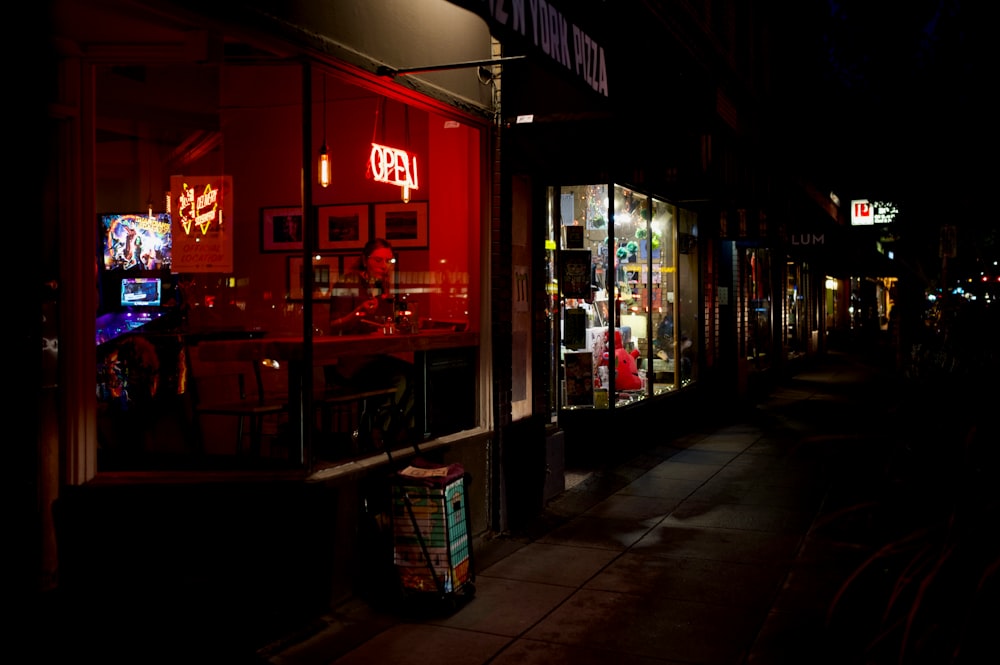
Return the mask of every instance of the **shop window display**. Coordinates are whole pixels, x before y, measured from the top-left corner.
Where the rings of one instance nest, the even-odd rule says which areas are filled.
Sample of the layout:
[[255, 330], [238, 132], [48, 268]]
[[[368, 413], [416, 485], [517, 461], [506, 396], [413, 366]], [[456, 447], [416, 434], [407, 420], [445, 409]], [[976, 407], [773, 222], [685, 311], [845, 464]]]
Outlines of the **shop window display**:
[[741, 248], [744, 266], [742, 273], [742, 298], [744, 310], [743, 333], [745, 349], [745, 358], [760, 369], [769, 366], [771, 361], [767, 356], [767, 350], [772, 348], [771, 305], [770, 297], [771, 265], [770, 249], [758, 247]]
[[[558, 275], [557, 291], [561, 342], [558, 375], [563, 378], [561, 408], [602, 408], [606, 403], [622, 406], [680, 388], [692, 379], [697, 316], [696, 279], [697, 269], [694, 214], [617, 184], [609, 198], [607, 185], [564, 186], [550, 190], [550, 240], [560, 248], [554, 253], [552, 274]], [[581, 367], [590, 367], [589, 382], [580, 380]], [[678, 237], [686, 239], [683, 249], [678, 245]], [[688, 224], [679, 236], [680, 223]], [[581, 362], [580, 354], [587, 354], [586, 363]], [[581, 263], [588, 271], [581, 276]], [[586, 388], [593, 394], [580, 394]]]

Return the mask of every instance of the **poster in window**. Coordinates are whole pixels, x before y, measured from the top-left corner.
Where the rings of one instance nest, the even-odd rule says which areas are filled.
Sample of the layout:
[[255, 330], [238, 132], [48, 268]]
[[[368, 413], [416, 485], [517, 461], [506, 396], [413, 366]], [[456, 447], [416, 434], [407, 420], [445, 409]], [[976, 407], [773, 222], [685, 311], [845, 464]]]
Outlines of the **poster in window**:
[[587, 249], [580, 249], [571, 250], [567, 249], [560, 252], [559, 260], [560, 270], [560, 282], [562, 294], [566, 298], [582, 299], [588, 302], [592, 300], [591, 277], [591, 252]]
[[593, 384], [593, 354], [589, 351], [580, 351], [578, 352], [568, 352], [564, 353], [566, 393], [566, 406], [592, 406], [594, 397]]
[[565, 310], [564, 317], [563, 344], [568, 349], [586, 349], [587, 310], [578, 308]]
[[565, 236], [565, 247], [569, 249], [580, 249], [584, 248], [584, 227], [580, 226], [564, 226]]
[[234, 240], [233, 209], [234, 202], [232, 177], [225, 175], [208, 175], [204, 176], [170, 176], [171, 243], [171, 273], [229, 273], [233, 272]]

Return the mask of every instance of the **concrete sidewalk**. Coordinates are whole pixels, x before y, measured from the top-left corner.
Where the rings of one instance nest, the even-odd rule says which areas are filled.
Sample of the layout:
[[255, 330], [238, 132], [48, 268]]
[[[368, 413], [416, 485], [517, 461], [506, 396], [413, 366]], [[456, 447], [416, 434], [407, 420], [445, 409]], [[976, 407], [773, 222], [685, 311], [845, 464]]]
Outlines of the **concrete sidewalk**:
[[262, 660], [276, 665], [351, 664], [438, 665], [593, 665], [609, 663], [791, 664], [893, 662], [897, 655], [890, 642], [864, 656], [873, 612], [882, 611], [884, 598], [871, 589], [835, 597], [852, 572], [889, 537], [891, 528], [869, 507], [883, 497], [898, 437], [897, 383], [890, 372], [847, 355], [833, 354], [778, 384], [767, 398], [730, 423], [712, 424], [674, 440], [655, 442], [655, 427], [647, 428], [653, 445], [620, 465], [595, 472], [551, 502], [531, 535], [494, 539], [476, 560], [475, 597], [451, 614], [380, 612], [356, 601], [325, 617], [307, 632], [259, 651]]

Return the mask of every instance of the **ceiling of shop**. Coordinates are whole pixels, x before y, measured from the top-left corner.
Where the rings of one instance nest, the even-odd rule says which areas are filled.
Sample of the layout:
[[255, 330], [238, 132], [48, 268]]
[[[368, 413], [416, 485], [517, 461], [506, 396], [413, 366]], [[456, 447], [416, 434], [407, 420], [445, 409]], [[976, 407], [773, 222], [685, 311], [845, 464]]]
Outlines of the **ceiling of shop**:
[[218, 64], [222, 62], [277, 61], [281, 56], [247, 43], [224, 39], [183, 17], [137, 4], [110, 0], [83, 2], [76, 0], [55, 0], [50, 16], [57, 50], [72, 54], [77, 53], [95, 63], [96, 132], [98, 143], [135, 140], [148, 141], [169, 147], [172, 163], [181, 164], [212, 148], [219, 140], [218, 92], [220, 88]]

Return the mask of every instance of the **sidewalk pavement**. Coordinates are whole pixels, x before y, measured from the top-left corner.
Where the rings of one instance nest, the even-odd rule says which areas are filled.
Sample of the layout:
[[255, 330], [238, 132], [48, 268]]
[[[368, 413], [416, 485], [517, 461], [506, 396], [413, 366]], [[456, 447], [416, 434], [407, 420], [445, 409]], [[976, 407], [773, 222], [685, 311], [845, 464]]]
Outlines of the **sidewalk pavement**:
[[875, 581], [862, 576], [838, 598], [838, 590], [869, 556], [894, 537], [899, 522], [877, 507], [895, 481], [901, 393], [892, 372], [848, 354], [831, 354], [777, 383], [767, 396], [727, 423], [710, 423], [672, 440], [656, 441], [655, 425], [645, 428], [651, 446], [614, 467], [595, 471], [551, 501], [530, 534], [498, 537], [477, 551], [474, 596], [450, 614], [379, 611], [356, 600], [323, 617], [310, 631], [259, 650], [261, 661], [277, 665], [356, 664], [433, 665], [690, 664], [835, 664], [898, 662], [898, 643], [888, 638], [866, 653], [865, 643], [876, 634], [879, 614], [886, 606], [885, 584], [894, 581], [890, 564], [877, 568]]
[[[322, 618], [310, 633], [261, 649], [258, 657], [272, 665], [360, 664], [429, 665], [596, 665], [614, 662], [640, 665], [694, 663], [709, 665], [765, 664], [940, 663], [935, 657], [898, 657], [902, 621], [880, 641], [875, 639], [893, 590], [902, 598], [894, 561], [868, 568], [838, 597], [838, 591], [866, 559], [902, 532], [899, 508], [884, 509], [898, 483], [899, 419], [911, 417], [891, 372], [846, 355], [832, 354], [777, 385], [768, 396], [728, 423], [710, 423], [677, 439], [655, 442], [655, 424], [644, 428], [653, 445], [620, 465], [596, 471], [549, 503], [532, 534], [494, 539], [476, 559], [475, 596], [451, 614], [384, 612], [356, 600]], [[910, 638], [932, 634], [912, 625]], [[960, 604], [948, 606], [948, 613], [965, 611]]]

